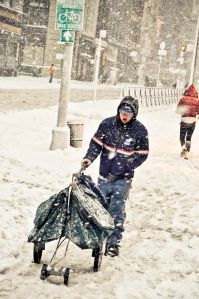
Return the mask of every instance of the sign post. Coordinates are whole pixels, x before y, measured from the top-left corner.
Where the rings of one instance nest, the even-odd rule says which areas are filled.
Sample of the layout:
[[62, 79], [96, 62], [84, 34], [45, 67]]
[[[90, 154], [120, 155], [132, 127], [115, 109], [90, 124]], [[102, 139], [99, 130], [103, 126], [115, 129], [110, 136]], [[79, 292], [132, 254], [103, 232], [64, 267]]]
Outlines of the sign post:
[[160, 79], [160, 75], [161, 67], [163, 56], [166, 56], [167, 52], [165, 49], [165, 45], [166, 46], [164, 41], [163, 40], [160, 44], [158, 52], [159, 60], [160, 60], [158, 68], [157, 84], [156, 85], [157, 89], [159, 87]]
[[96, 51], [96, 63], [95, 67], [94, 84], [94, 94], [93, 99], [94, 103], [96, 99], [96, 93], [98, 84], [99, 70], [100, 63], [101, 51], [101, 44], [102, 38], [106, 38], [106, 32], [107, 34], [106, 30], [100, 30], [99, 38], [99, 42], [98, 47]]
[[50, 146], [50, 150], [63, 149], [69, 146], [70, 142], [70, 131], [67, 125], [68, 102], [69, 98], [69, 91], [72, 65], [73, 47], [74, 38], [75, 34], [75, 30], [82, 30], [83, 24], [83, 18], [84, 0], [57, 0], [56, 27], [61, 30], [60, 41], [65, 44], [61, 70], [61, 82], [59, 102], [57, 122], [57, 127], [54, 128], [52, 132], [52, 141]]
[[199, 15], [198, 17], [196, 29], [195, 38], [194, 45], [194, 49], [193, 54], [191, 67], [190, 74], [189, 84], [190, 86], [193, 82], [194, 84], [194, 76], [196, 64], [197, 54], [198, 45], [199, 35]]

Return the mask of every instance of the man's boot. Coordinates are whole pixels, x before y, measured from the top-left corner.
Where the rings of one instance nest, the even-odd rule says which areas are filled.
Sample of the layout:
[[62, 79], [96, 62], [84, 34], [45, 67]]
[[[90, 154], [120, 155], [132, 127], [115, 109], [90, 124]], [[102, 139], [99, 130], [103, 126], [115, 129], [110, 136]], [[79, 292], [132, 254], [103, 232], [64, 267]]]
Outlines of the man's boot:
[[106, 256], [108, 255], [112, 257], [118, 256], [119, 254], [119, 247], [121, 247], [117, 244], [113, 245], [108, 245], [107, 243], [104, 255]]

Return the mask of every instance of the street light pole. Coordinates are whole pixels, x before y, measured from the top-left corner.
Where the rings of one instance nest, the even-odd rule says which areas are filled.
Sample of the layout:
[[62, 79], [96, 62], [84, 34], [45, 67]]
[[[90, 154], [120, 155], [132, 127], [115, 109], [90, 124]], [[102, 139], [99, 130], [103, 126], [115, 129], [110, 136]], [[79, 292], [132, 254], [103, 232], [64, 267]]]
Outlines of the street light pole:
[[191, 85], [193, 83], [194, 79], [194, 75], [196, 63], [197, 53], [198, 40], [199, 36], [199, 15], [198, 17], [196, 31], [194, 46], [193, 55], [191, 69], [190, 76], [189, 85]]
[[160, 59], [158, 70], [157, 84], [156, 86], [158, 89], [159, 85], [160, 73], [162, 60], [162, 56], [159, 56], [159, 61]]
[[184, 62], [184, 51], [186, 50], [181, 50], [180, 54], [180, 58], [178, 59], [179, 63], [178, 74], [176, 85], [176, 87], [180, 88], [181, 87], [182, 87], [180, 83], [181, 72], [181, 68]]
[[181, 67], [182, 63], [180, 63], [179, 66], [178, 71], [177, 80], [176, 87], [178, 88], [182, 87], [180, 85], [180, 77], [181, 73], [180, 75], [181, 71]]
[[163, 40], [160, 44], [160, 46], [158, 51], [159, 61], [160, 59], [158, 71], [157, 82], [156, 86], [157, 88], [159, 87], [160, 75], [161, 66], [162, 62], [163, 56], [166, 56], [167, 51], [165, 49], [165, 43]]
[[98, 47], [96, 53], [96, 64], [95, 68], [94, 83], [94, 92], [93, 101], [97, 100], [96, 99], [96, 94], [98, 82], [99, 72], [100, 60], [101, 54], [100, 56], [101, 52], [101, 46], [102, 38], [106, 38], [106, 30], [100, 30], [99, 41]]

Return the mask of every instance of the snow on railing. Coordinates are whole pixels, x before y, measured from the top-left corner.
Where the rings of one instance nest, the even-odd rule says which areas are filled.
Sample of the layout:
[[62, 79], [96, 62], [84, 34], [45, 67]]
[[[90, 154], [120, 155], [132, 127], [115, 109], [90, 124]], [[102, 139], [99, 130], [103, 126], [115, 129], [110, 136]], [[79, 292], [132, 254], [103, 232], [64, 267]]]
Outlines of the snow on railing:
[[139, 103], [142, 107], [146, 107], [165, 105], [173, 104], [177, 103], [182, 95], [184, 90], [181, 88], [171, 88], [163, 87], [159, 88], [151, 87], [126, 87], [121, 89], [121, 96], [123, 97], [129, 95], [138, 99]]

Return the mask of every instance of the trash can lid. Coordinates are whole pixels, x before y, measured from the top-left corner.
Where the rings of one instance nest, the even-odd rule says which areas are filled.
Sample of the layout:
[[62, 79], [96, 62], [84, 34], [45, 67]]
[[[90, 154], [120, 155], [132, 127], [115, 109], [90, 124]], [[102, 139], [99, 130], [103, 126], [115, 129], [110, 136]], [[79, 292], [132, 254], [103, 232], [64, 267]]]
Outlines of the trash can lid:
[[75, 119], [73, 120], [69, 120], [68, 119], [67, 124], [84, 124], [84, 121], [80, 119]]

